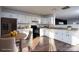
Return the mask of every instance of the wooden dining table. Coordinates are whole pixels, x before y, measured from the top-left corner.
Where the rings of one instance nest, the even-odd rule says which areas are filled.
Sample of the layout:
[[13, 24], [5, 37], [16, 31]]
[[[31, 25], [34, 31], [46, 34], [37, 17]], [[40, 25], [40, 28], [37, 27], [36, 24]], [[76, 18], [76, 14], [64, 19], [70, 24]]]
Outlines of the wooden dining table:
[[[19, 51], [22, 52], [23, 44], [24, 40], [26, 42], [27, 39], [28, 41], [28, 35], [27, 35], [24, 33], [17, 33], [17, 35], [15, 36], [12, 36], [13, 38], [14, 37], [15, 37], [16, 41], [16, 45], [18, 41], [19, 44]], [[11, 34], [6, 34], [2, 36], [2, 38], [12, 37], [11, 36], [12, 35], [9, 35]], [[27, 46], [27, 43], [26, 44]]]
[[15, 37], [16, 41], [19, 42], [19, 51], [22, 52], [23, 44], [22, 46], [23, 40], [27, 40], [27, 36], [28, 37], [26, 34], [22, 33], [18, 33]]

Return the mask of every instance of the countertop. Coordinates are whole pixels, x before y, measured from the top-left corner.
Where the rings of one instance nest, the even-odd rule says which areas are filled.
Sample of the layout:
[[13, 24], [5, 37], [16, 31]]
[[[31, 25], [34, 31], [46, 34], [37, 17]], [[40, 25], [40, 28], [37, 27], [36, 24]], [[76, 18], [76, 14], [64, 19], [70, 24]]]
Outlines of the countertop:
[[53, 25], [55, 26], [51, 25], [53, 26], [43, 27], [44, 26], [38, 28], [42, 28], [53, 29], [64, 30], [68, 30], [69, 25], [70, 26], [72, 29], [70, 30], [78, 30], [79, 29], [79, 25], [72, 25], [68, 24], [68, 25]]
[[[45, 28], [47, 27], [40, 27], [40, 29], [44, 28], [47, 29], [51, 29], [62, 30], [69, 30], [67, 28], [57, 27]], [[74, 31], [79, 29], [77, 28], [73, 28], [69, 31], [75, 30]]]

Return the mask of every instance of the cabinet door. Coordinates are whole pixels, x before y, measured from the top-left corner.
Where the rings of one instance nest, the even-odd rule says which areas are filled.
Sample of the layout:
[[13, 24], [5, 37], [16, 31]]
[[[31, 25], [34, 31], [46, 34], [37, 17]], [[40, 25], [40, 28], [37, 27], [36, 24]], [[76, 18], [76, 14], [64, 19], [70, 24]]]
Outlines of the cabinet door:
[[42, 29], [40, 29], [40, 36], [43, 36], [44, 34], [44, 30]]
[[66, 39], [67, 43], [72, 44], [72, 41], [71, 32], [70, 32], [66, 34], [67, 40]]
[[55, 39], [55, 34], [54, 30], [51, 29], [49, 30], [47, 35], [50, 37], [48, 38]]
[[62, 36], [62, 30], [61, 30], [59, 31], [58, 32], [58, 40], [62, 41], [63, 37], [62, 39], [63, 34]]
[[48, 29], [45, 29], [44, 31], [44, 35], [48, 37]]
[[49, 29], [46, 29], [45, 33], [47, 34], [45, 34], [48, 38], [50, 33]]
[[32, 24], [31, 23], [31, 16], [26, 16], [26, 23]]
[[47, 36], [47, 29], [44, 30], [44, 35]]
[[49, 24], [49, 19], [47, 18], [42, 17], [41, 20], [41, 24]]
[[76, 45], [79, 44], [79, 31], [74, 31], [70, 32], [73, 34], [71, 34], [72, 40], [72, 45]]
[[72, 43], [71, 32], [69, 31], [64, 31], [63, 34], [63, 42], [71, 44]]
[[46, 29], [40, 29], [40, 36], [46, 36]]
[[62, 41], [62, 30], [56, 30], [55, 33], [55, 39], [58, 39], [56, 40]]
[[45, 19], [43, 18], [41, 18], [41, 24], [44, 24], [45, 23]]
[[55, 31], [55, 39], [58, 40], [58, 33], [59, 32]]
[[22, 15], [18, 15], [18, 23], [24, 23], [24, 16]]
[[14, 18], [18, 18], [17, 17], [18, 14], [8, 13], [10, 12], [2, 12], [2, 17]]
[[55, 25], [55, 18], [53, 16], [49, 19], [51, 20], [50, 23], [54, 25]]

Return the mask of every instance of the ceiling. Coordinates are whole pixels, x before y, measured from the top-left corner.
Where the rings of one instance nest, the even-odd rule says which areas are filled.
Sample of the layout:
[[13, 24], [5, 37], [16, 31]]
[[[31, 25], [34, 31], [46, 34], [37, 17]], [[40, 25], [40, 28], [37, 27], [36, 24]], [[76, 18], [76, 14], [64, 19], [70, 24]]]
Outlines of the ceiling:
[[79, 6], [70, 6], [70, 8], [68, 9], [63, 10], [61, 9], [65, 6], [4, 6], [7, 8], [20, 11], [28, 12], [33, 14], [44, 15], [50, 15], [55, 14], [56, 16], [56, 18], [65, 19], [75, 18], [79, 18]]

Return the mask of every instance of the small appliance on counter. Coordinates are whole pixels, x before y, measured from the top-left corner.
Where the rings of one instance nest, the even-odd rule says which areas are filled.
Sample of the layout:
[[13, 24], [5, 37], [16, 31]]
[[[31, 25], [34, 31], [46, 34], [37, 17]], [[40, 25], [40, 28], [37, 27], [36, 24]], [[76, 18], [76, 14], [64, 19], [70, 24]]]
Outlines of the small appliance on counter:
[[67, 30], [72, 30], [72, 26], [67, 26]]

